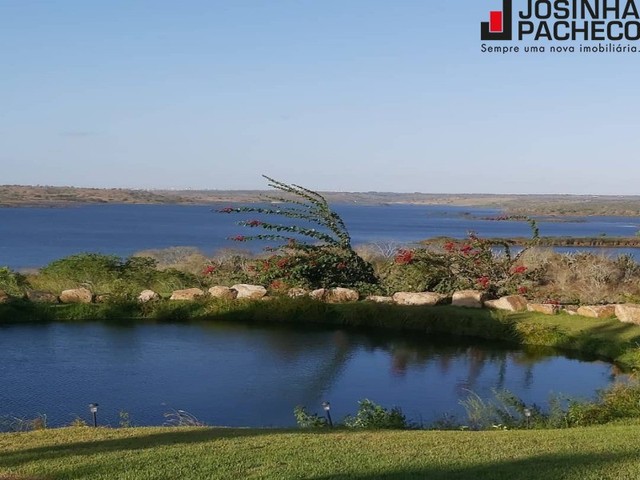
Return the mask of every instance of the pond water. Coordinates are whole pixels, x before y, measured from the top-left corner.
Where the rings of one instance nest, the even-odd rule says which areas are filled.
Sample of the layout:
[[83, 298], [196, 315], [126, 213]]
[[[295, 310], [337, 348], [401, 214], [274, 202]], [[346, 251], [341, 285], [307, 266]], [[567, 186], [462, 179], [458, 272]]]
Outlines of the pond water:
[[464, 411], [458, 402], [473, 392], [488, 399], [493, 388], [508, 389], [529, 403], [545, 405], [551, 392], [580, 397], [592, 397], [595, 391], [616, 381], [617, 367], [592, 359], [569, 357], [550, 350], [530, 350], [466, 339], [392, 333], [366, 333], [339, 329], [244, 325], [217, 323], [116, 325], [97, 323], [0, 326], [0, 414], [31, 418], [38, 414], [46, 414], [50, 426], [68, 425], [77, 416], [89, 421], [88, 403], [99, 402], [98, 423], [118, 426], [120, 410], [128, 412], [134, 425], [159, 425], [165, 422], [163, 414], [174, 409], [185, 409], [209, 425], [248, 426], [294, 426], [293, 408], [301, 404], [320, 414], [322, 401], [330, 400], [335, 421], [355, 412], [358, 400], [368, 398], [387, 407], [400, 406], [409, 418], [428, 424], [449, 413], [462, 418]]
[[[195, 246], [210, 254], [221, 248], [246, 248], [261, 250], [259, 243], [237, 243], [230, 241], [228, 237], [247, 233], [248, 229], [235, 224], [242, 217], [214, 213], [211, 206], [153, 205], [87, 205], [67, 208], [0, 208], [0, 265], [18, 269], [42, 266], [54, 260], [80, 252], [96, 252], [126, 256], [141, 250], [174, 246]], [[499, 210], [465, 207], [404, 205], [375, 206], [352, 205], [336, 205], [335, 209], [342, 215], [349, 229], [354, 244], [378, 242], [408, 243], [439, 236], [462, 238], [471, 230], [485, 237], [500, 237], [529, 236], [531, 231], [526, 223], [484, 220], [499, 214]], [[543, 236], [597, 237], [601, 235], [633, 237], [640, 229], [640, 219], [632, 217], [585, 217], [567, 219], [563, 222], [539, 221], [540, 231]], [[595, 249], [613, 255], [628, 253], [640, 258], [640, 249]]]

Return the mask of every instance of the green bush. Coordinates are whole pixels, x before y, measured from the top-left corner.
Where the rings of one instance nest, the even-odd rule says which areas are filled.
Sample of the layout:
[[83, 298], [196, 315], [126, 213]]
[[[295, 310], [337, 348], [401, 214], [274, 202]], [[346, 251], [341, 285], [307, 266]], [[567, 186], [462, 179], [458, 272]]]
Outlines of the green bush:
[[296, 406], [294, 409], [294, 414], [298, 427], [303, 428], [319, 428], [326, 427], [328, 424], [326, 419], [316, 414], [315, 413], [311, 414], [307, 412], [305, 407], [301, 406]]
[[[352, 246], [350, 236], [342, 218], [330, 208], [325, 198], [317, 192], [295, 185], [286, 184], [265, 176], [271, 187], [279, 191], [283, 196], [264, 196], [266, 201], [278, 203], [277, 207], [261, 207], [247, 206], [234, 208], [230, 207], [219, 210], [220, 213], [259, 214], [264, 220], [255, 219], [238, 222], [242, 226], [259, 229], [266, 232], [250, 236], [238, 235], [230, 239], [240, 242], [255, 240], [277, 241], [281, 244], [276, 250], [280, 253], [260, 262], [253, 268], [256, 279], [267, 286], [275, 282], [283, 282], [289, 286], [300, 286], [312, 288], [341, 286], [345, 287], [360, 284], [376, 284], [377, 280], [372, 265], [359, 256]], [[283, 217], [287, 220], [281, 223], [265, 220], [273, 217]]]
[[24, 295], [27, 284], [26, 279], [23, 275], [13, 271], [7, 267], [0, 267], [0, 290], [5, 292], [7, 294], [13, 296], [20, 297]]
[[349, 428], [364, 429], [405, 429], [410, 427], [405, 417], [400, 408], [394, 407], [391, 409], [387, 409], [367, 399], [359, 401], [359, 407], [355, 416], [347, 416], [344, 421], [344, 425]]
[[81, 253], [54, 261], [41, 269], [39, 274], [31, 279], [31, 283], [35, 288], [52, 292], [60, 292], [66, 289], [82, 287], [88, 288], [95, 293], [109, 292], [112, 284], [119, 277], [122, 266], [121, 260], [118, 256], [93, 253]]

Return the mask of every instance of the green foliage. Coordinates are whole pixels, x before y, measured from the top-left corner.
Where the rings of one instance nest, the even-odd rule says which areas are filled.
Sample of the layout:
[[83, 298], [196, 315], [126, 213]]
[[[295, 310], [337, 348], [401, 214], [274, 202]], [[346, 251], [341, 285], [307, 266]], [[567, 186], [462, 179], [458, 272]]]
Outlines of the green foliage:
[[122, 266], [120, 258], [116, 256], [93, 253], [82, 253], [54, 261], [42, 269], [38, 278], [39, 282], [50, 285], [54, 288], [42, 288], [51, 291], [59, 291], [69, 288], [76, 288], [82, 286], [90, 289], [95, 293], [101, 293], [118, 277]]
[[[394, 259], [382, 270], [381, 281], [384, 288], [389, 294], [399, 291], [434, 291], [444, 293], [450, 293], [457, 290], [472, 289], [484, 290], [495, 296], [516, 293], [526, 293], [539, 277], [541, 272], [531, 270], [521, 263], [521, 258], [527, 247], [513, 257], [508, 242], [498, 242], [498, 246], [502, 248], [502, 253], [495, 253], [496, 240], [485, 240], [470, 232], [467, 241], [446, 241], [440, 251], [423, 248], [413, 249], [398, 249]], [[531, 246], [538, 241], [538, 230], [534, 220], [527, 219], [532, 229]]]
[[281, 255], [273, 255], [263, 260], [257, 261], [254, 268], [255, 274], [255, 279], [258, 283], [271, 286], [283, 284], [289, 286], [312, 288], [351, 287], [363, 284], [368, 285], [376, 282], [370, 265], [357, 255], [352, 252], [337, 248], [325, 246], [318, 246], [301, 249], [291, 249]]
[[133, 426], [131, 420], [130, 414], [126, 411], [122, 410], [119, 413], [119, 428], [130, 428]]
[[279, 253], [254, 267], [257, 275], [257, 279], [268, 285], [275, 281], [280, 281], [292, 286], [316, 287], [352, 286], [360, 283], [377, 284], [372, 266], [358, 255], [352, 247], [349, 233], [341, 217], [331, 209], [324, 197], [318, 193], [297, 185], [289, 185], [265, 176], [269, 186], [279, 191], [280, 195], [268, 195], [264, 197], [267, 201], [277, 203], [277, 207], [259, 207], [249, 206], [220, 209], [220, 213], [255, 213], [264, 218], [275, 217], [284, 217], [285, 221], [277, 222], [256, 219], [238, 222], [242, 226], [261, 229], [269, 232], [250, 236], [239, 235], [231, 239], [241, 242], [253, 240], [264, 240], [280, 242]]
[[362, 429], [405, 429], [410, 427], [406, 418], [399, 407], [387, 409], [367, 399], [359, 400], [359, 407], [355, 416], [347, 416], [344, 421], [344, 425], [349, 428]]
[[610, 388], [599, 392], [596, 400], [591, 402], [584, 402], [574, 401], [570, 402], [567, 414], [568, 421], [573, 426], [584, 426], [589, 425], [602, 424], [617, 420], [635, 418], [640, 418], [640, 385], [636, 382], [617, 384]]
[[473, 392], [465, 399], [460, 402], [467, 414], [467, 427], [474, 430], [490, 430], [499, 426], [506, 429], [529, 428], [568, 428], [604, 424], [620, 420], [640, 419], [640, 384], [635, 380], [628, 383], [619, 383], [599, 392], [595, 400], [590, 401], [562, 398], [555, 395], [550, 398], [548, 411], [544, 411], [535, 405], [528, 406], [520, 399], [507, 390], [495, 391], [492, 399], [483, 399]]
[[307, 412], [305, 407], [301, 406], [296, 406], [294, 409], [294, 414], [298, 427], [303, 428], [321, 428], [327, 426], [327, 420], [323, 417], [316, 414], [315, 413], [311, 414]]
[[24, 276], [18, 273], [13, 271], [7, 267], [0, 267], [0, 290], [11, 296], [20, 297], [24, 294], [26, 285], [26, 280]]

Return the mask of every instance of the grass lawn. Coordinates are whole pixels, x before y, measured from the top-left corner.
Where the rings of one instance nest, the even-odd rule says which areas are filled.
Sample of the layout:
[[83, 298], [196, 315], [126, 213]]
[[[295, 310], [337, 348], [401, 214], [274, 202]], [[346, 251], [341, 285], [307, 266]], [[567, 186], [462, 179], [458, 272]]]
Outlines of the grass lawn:
[[201, 428], [142, 428], [114, 429], [79, 427], [0, 435], [0, 479], [326, 479], [510, 479], [640, 479], [640, 424], [553, 430], [468, 432], [448, 431], [320, 431]]

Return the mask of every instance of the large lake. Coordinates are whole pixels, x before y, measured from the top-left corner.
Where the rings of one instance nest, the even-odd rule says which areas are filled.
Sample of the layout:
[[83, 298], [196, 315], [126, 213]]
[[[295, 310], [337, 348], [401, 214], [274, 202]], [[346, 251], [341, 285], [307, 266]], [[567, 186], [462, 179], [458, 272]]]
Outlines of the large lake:
[[[19, 269], [42, 266], [55, 259], [83, 251], [97, 252], [127, 256], [140, 250], [176, 246], [195, 246], [209, 255], [222, 248], [259, 248], [253, 244], [238, 244], [226, 239], [231, 236], [248, 233], [249, 229], [236, 225], [239, 216], [214, 213], [210, 206], [144, 205], [92, 205], [64, 208], [0, 208], [0, 264]], [[529, 236], [530, 232], [528, 225], [518, 222], [502, 222], [482, 220], [499, 214], [498, 210], [463, 207], [400, 205], [382, 206], [336, 205], [335, 209], [343, 216], [355, 244], [378, 242], [409, 243], [436, 236], [464, 237], [470, 230], [487, 237]], [[539, 222], [541, 234], [547, 236], [561, 235], [566, 236], [634, 236], [640, 229], [640, 217], [586, 217], [560, 222]], [[640, 249], [595, 249], [612, 254], [630, 253], [638, 258]]]
[[410, 419], [428, 424], [448, 413], [462, 418], [464, 411], [459, 402], [472, 392], [489, 399], [493, 388], [510, 390], [530, 404], [545, 405], [551, 392], [577, 397], [592, 397], [597, 389], [609, 386], [617, 372], [616, 366], [586, 358], [569, 358], [550, 350], [542, 352], [471, 340], [385, 332], [380, 334], [324, 328], [258, 327], [223, 323], [164, 325], [145, 324], [123, 325], [89, 324], [0, 325], [0, 414], [29, 418], [45, 413], [50, 426], [66, 425], [78, 417], [89, 421], [88, 403], [99, 402], [98, 420], [101, 425], [118, 426], [120, 410], [128, 412], [135, 425], [159, 425], [166, 421], [163, 414], [173, 409], [185, 409], [209, 425], [250, 426], [294, 426], [293, 407], [305, 405], [310, 411], [321, 412], [321, 401], [330, 400], [334, 420], [355, 412], [358, 400], [368, 398], [385, 406], [400, 406]]

